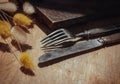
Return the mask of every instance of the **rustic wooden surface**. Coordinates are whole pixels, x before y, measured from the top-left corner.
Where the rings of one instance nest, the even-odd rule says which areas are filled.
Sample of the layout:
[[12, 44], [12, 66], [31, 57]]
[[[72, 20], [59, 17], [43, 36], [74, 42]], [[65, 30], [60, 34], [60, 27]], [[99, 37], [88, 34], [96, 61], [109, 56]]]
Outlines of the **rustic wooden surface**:
[[0, 4], [2, 2], [3, 3], [4, 2], [8, 2], [10, 0], [0, 0]]
[[[21, 66], [15, 58], [13, 54], [9, 52], [9, 49], [7, 49], [7, 45], [3, 44], [5, 43], [1, 38], [0, 41], [0, 84], [120, 84], [120, 45], [115, 45], [108, 47], [103, 48], [92, 52], [87, 53], [68, 59], [65, 60], [48, 66], [42, 67], [38, 67], [38, 57], [44, 53], [43, 50], [40, 49], [41, 43], [40, 45], [40, 40], [46, 35], [40, 28], [35, 25], [33, 29], [30, 29], [31, 34], [28, 34], [28, 38], [26, 43], [29, 45], [29, 47], [25, 47], [27, 54], [28, 52], [31, 56], [35, 66], [35, 70], [32, 72], [31, 72], [27, 70], [21, 69]], [[14, 52], [18, 57], [19, 59], [20, 53], [13, 45], [12, 49]], [[10, 44], [10, 38], [6, 39], [8, 40]], [[33, 48], [31, 49], [30, 49], [30, 45]]]

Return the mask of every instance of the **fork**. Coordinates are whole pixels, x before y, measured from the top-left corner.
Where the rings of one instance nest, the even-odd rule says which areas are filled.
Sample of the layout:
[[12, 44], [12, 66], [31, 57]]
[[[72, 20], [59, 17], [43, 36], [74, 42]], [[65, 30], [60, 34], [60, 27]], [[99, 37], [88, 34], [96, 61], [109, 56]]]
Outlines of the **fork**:
[[96, 28], [84, 31], [85, 32], [81, 32], [77, 34], [73, 34], [69, 31], [68, 30], [63, 28], [59, 29], [56, 30], [49, 34], [44, 38], [41, 40], [42, 45], [41, 48], [44, 48], [52, 46], [57, 46], [57, 45], [67, 41], [70, 40], [74, 39], [79, 38], [79, 39], [88, 38], [88, 39], [92, 37], [96, 37], [109, 34], [113, 33], [118, 32], [120, 31], [120, 24], [115, 24], [117, 25], [112, 25], [107, 27], [101, 28]]

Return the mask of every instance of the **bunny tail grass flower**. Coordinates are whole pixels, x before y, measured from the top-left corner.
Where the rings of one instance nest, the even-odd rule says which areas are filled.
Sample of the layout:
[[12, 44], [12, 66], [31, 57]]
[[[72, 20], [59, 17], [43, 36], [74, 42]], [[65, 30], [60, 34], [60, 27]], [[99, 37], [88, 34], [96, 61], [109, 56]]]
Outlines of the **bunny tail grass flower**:
[[33, 21], [25, 15], [21, 13], [18, 13], [14, 15], [13, 20], [16, 25], [20, 25], [23, 26], [28, 27], [32, 25]]
[[29, 54], [25, 53], [22, 53], [20, 57], [20, 61], [24, 68], [32, 70], [34, 70], [34, 65], [31, 58], [30, 58]]

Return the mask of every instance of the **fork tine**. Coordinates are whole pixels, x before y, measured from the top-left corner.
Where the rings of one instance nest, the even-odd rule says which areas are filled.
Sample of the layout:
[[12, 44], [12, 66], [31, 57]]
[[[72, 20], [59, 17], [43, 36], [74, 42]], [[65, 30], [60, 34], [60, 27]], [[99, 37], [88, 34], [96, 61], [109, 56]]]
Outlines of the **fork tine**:
[[53, 46], [59, 44], [63, 41], [67, 40], [73, 37], [71, 33], [65, 29], [61, 28], [62, 29], [59, 29], [47, 35], [47, 37], [42, 40], [41, 41], [42, 45], [43, 43], [42, 47], [46, 47]]
[[56, 40], [61, 40], [65, 38], [69, 38], [65, 35], [62, 35], [55, 38], [56, 39], [51, 39], [48, 41], [42, 44], [44, 45], [44, 46], [56, 41], [58, 42], [60, 42]]
[[58, 33], [47, 37], [42, 41], [40, 42], [44, 43], [50, 40], [60, 36], [60, 35], [64, 35], [64, 31], [63, 33], [62, 31]]
[[47, 46], [47, 47], [55, 45], [58, 45], [59, 43], [69, 39], [70, 38], [66, 38], [58, 40], [57, 40], [45, 46]]
[[54, 46], [49, 46], [41, 47], [42, 50], [49, 50], [62, 47], [62, 45], [54, 45], [56, 46], [52, 45]]
[[64, 41], [70, 39], [68, 38], [63, 38], [65, 39], [60, 39], [52, 42], [46, 45], [42, 45], [41, 48], [53, 46], [55, 46]]
[[41, 42], [54, 35], [57, 33], [62, 32], [60, 31], [64, 31], [65, 30], [61, 28], [61, 29], [56, 30], [49, 34], [48, 34], [46, 38], [42, 39]]

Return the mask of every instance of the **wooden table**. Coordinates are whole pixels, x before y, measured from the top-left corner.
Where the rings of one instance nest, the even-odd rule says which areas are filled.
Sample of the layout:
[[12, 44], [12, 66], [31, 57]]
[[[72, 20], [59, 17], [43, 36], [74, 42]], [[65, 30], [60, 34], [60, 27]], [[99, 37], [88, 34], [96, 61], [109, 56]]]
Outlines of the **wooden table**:
[[4, 3], [2, 2], [8, 2], [10, 0], [1, 0], [0, 2]]
[[[97, 50], [73, 57], [74, 58], [67, 59], [51, 65], [43, 67], [38, 67], [38, 58], [44, 53], [43, 50], [40, 49], [41, 43], [40, 45], [40, 40], [46, 35], [39, 27], [35, 25], [33, 29], [30, 30], [31, 34], [28, 34], [27, 45], [29, 47], [25, 47], [26, 52], [30, 54], [34, 63], [35, 67], [35, 69], [32, 74], [32, 72], [25, 70], [24, 70], [15, 58], [13, 54], [8, 51], [7, 53], [6, 45], [5, 45], [3, 40], [1, 38], [0, 41], [0, 84], [120, 84], [120, 45], [115, 45], [108, 47], [102, 48], [98, 50]], [[14, 53], [19, 57], [20, 56], [20, 52], [13, 46]], [[10, 41], [10, 38], [7, 40]], [[103, 23], [105, 22], [100, 22]]]

